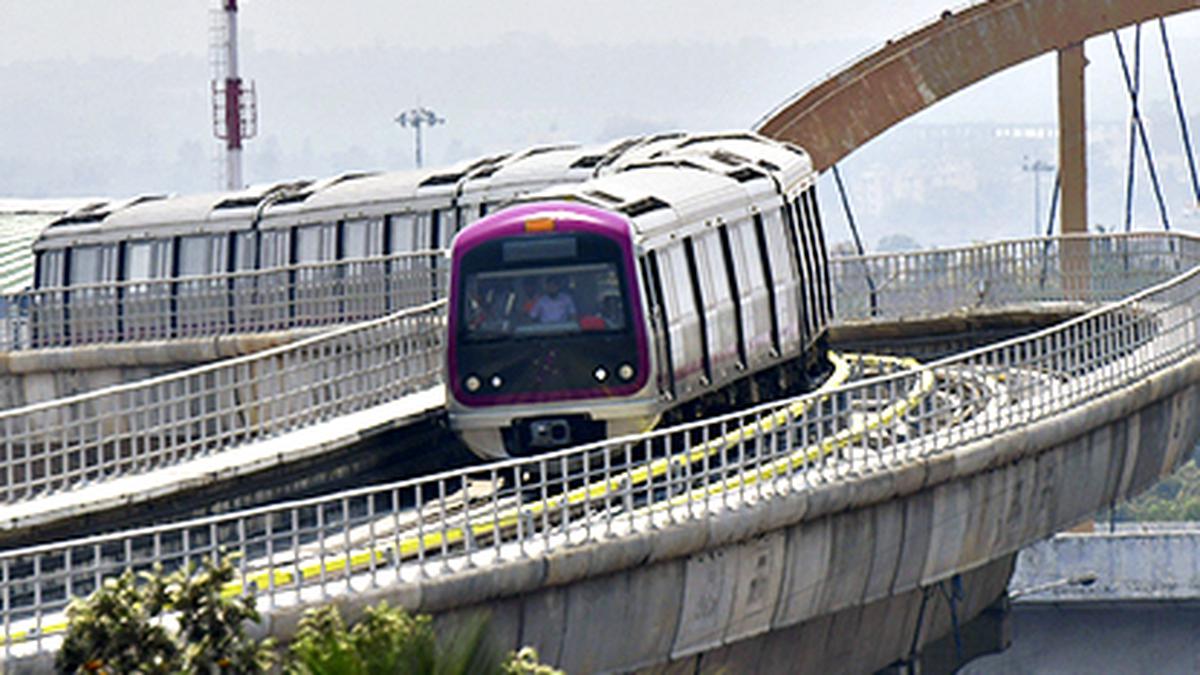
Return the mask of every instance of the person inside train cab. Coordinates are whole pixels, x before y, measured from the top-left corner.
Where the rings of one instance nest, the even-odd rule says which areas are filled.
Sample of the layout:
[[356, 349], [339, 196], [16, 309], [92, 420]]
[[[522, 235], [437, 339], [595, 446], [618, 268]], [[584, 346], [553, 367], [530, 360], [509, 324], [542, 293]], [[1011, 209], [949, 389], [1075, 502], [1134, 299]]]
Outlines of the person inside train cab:
[[544, 324], [559, 323], [573, 321], [576, 315], [576, 308], [573, 298], [563, 287], [562, 281], [557, 277], [551, 276], [546, 278], [544, 287], [546, 292], [536, 300], [529, 314], [532, 319]]
[[620, 329], [624, 327], [624, 316], [620, 296], [610, 293], [603, 296], [601, 302], [601, 313], [607, 329]]
[[521, 305], [522, 313], [527, 317], [531, 316], [533, 308], [540, 299], [542, 295], [535, 277], [524, 277], [520, 283], [523, 301]]

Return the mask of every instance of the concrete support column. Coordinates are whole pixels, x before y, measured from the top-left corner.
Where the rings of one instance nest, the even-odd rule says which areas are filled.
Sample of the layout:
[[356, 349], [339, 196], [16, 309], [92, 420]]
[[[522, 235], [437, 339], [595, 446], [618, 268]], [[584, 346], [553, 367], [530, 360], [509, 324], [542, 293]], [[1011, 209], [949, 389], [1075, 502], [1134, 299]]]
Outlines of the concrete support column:
[[[1083, 43], [1075, 43], [1058, 51], [1059, 162], [1061, 187], [1061, 232], [1065, 235], [1087, 232], [1087, 189], [1085, 94], [1085, 72], [1086, 61]], [[1082, 293], [1088, 282], [1088, 252], [1086, 242], [1065, 241], [1062, 253], [1062, 271], [1065, 289]]]

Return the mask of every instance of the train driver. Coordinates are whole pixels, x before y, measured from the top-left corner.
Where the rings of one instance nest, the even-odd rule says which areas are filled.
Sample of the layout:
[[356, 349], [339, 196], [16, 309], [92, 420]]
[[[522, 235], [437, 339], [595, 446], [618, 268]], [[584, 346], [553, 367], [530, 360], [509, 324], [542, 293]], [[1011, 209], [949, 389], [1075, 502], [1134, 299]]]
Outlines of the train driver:
[[576, 318], [576, 307], [574, 301], [569, 292], [563, 289], [561, 280], [551, 275], [545, 281], [545, 293], [537, 299], [529, 313], [531, 318], [543, 324], [560, 323], [572, 321]]

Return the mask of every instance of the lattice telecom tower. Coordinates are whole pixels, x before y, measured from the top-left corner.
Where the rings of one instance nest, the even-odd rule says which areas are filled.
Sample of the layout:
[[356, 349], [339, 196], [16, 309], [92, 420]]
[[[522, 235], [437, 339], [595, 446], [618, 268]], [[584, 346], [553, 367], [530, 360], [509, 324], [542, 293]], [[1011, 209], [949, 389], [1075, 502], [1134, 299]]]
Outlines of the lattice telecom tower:
[[212, 95], [212, 118], [214, 135], [225, 142], [225, 160], [223, 164], [223, 186], [230, 190], [241, 190], [244, 186], [242, 176], [242, 141], [255, 137], [257, 130], [257, 112], [255, 87], [253, 81], [244, 84], [238, 73], [237, 34], [237, 0], [220, 0], [221, 8], [212, 11], [210, 57], [214, 75], [211, 83]]

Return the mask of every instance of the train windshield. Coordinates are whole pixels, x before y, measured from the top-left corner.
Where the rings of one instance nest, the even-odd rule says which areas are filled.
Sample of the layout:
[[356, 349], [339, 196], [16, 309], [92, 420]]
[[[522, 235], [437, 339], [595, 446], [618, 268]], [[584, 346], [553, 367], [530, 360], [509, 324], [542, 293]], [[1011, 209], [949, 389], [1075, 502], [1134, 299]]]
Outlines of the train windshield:
[[460, 303], [461, 338], [469, 342], [585, 334], [624, 332], [630, 324], [618, 257], [619, 250], [614, 242], [584, 235], [502, 241], [496, 252], [476, 265], [485, 269], [465, 270]]

